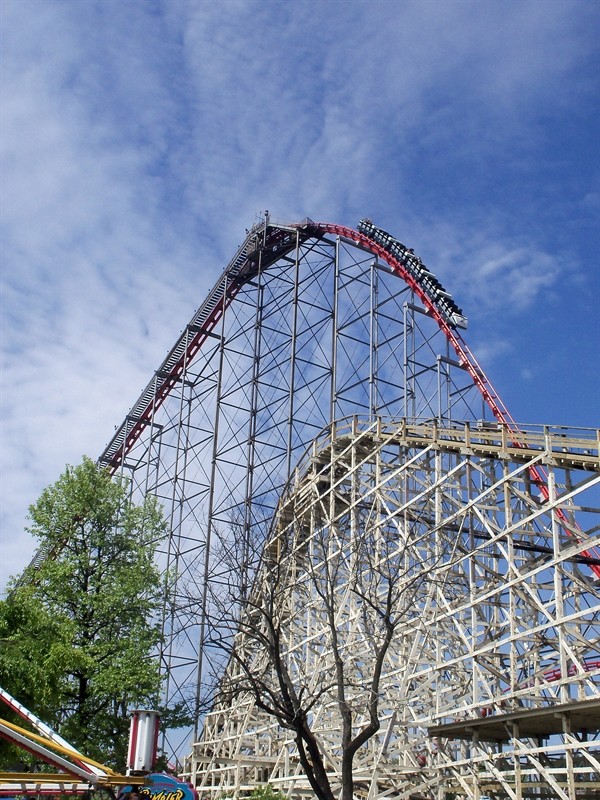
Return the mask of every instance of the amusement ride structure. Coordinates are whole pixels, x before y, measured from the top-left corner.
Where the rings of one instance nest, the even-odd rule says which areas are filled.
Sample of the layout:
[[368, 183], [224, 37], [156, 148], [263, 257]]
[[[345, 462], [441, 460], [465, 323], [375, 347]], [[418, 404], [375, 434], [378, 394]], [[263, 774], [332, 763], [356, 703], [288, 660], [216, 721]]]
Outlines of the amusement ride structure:
[[350, 740], [365, 733], [352, 755], [355, 798], [600, 798], [600, 620], [599, 431], [516, 424], [462, 337], [468, 319], [430, 269], [410, 249], [367, 219], [354, 228], [310, 221], [276, 225], [267, 214], [252, 229], [102, 454], [99, 462], [130, 479], [133, 496], [156, 494], [168, 515], [170, 534], [160, 551], [166, 578], [162, 654], [168, 700], [186, 702], [197, 721], [184, 772], [203, 798], [241, 795], [267, 781], [290, 799], [315, 796], [300, 753], [307, 742], [297, 735], [301, 716], [322, 758], [322, 777], [339, 796]]

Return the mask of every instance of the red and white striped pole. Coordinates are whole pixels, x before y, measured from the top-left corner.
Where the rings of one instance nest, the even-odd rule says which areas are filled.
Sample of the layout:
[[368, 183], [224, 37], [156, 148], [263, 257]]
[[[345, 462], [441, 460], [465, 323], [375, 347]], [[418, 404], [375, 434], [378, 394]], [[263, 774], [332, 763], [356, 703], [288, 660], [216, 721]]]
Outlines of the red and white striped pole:
[[128, 757], [126, 775], [137, 774], [146, 774], [151, 772], [156, 761], [159, 726], [160, 721], [158, 712], [146, 710], [134, 710], [132, 714], [130, 729]]

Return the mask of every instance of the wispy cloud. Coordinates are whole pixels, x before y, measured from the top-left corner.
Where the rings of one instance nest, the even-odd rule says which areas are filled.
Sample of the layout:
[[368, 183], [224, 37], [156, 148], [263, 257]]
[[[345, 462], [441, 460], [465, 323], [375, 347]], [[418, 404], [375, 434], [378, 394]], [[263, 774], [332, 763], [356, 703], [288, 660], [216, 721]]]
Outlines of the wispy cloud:
[[[235, 0], [200, 3], [184, 0], [140, 1], [3, 0], [2, 12], [2, 434], [2, 580], [27, 562], [32, 544], [21, 536], [26, 508], [67, 463], [98, 454], [260, 211], [269, 208], [278, 219], [310, 217], [352, 224], [366, 214], [410, 243], [441, 276], [473, 321], [467, 338], [479, 355], [486, 353], [510, 391], [515, 362], [534, 376], [545, 406], [535, 412], [551, 415], [558, 402], [542, 388], [552, 369], [569, 371], [569, 385], [590, 397], [579, 368], [597, 352], [579, 322], [590, 313], [599, 277], [590, 267], [597, 246], [598, 195], [591, 144], [598, 130], [597, 7], [587, 2], [329, 2], [278, 3]], [[525, 345], [535, 324], [554, 334], [530, 356]], [[593, 424], [598, 411], [591, 397], [568, 422]], [[534, 411], [528, 390], [514, 395], [530, 420]]]

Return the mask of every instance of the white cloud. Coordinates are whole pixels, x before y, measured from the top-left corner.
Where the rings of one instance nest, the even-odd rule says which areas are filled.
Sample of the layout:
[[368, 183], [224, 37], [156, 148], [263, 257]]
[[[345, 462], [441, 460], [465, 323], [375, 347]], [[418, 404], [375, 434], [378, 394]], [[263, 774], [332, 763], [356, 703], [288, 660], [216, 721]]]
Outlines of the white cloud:
[[555, 284], [559, 276], [559, 266], [553, 258], [546, 253], [532, 252], [523, 248], [501, 253], [497, 256], [486, 259], [479, 267], [475, 275], [475, 288], [479, 290], [479, 297], [487, 306], [498, 307], [498, 297], [496, 292], [487, 292], [485, 287], [502, 287], [504, 307], [509, 310], [521, 311], [536, 303], [540, 295]]

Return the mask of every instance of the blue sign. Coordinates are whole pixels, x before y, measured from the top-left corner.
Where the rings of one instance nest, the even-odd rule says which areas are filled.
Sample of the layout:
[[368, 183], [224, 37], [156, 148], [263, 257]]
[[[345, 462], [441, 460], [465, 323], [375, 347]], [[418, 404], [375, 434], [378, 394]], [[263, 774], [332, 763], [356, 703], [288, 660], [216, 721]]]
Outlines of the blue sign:
[[153, 773], [144, 778], [144, 783], [124, 787], [119, 794], [119, 800], [134, 800], [132, 796], [138, 795], [140, 800], [198, 800], [197, 792], [190, 783], [183, 782], [172, 776], [161, 773]]

